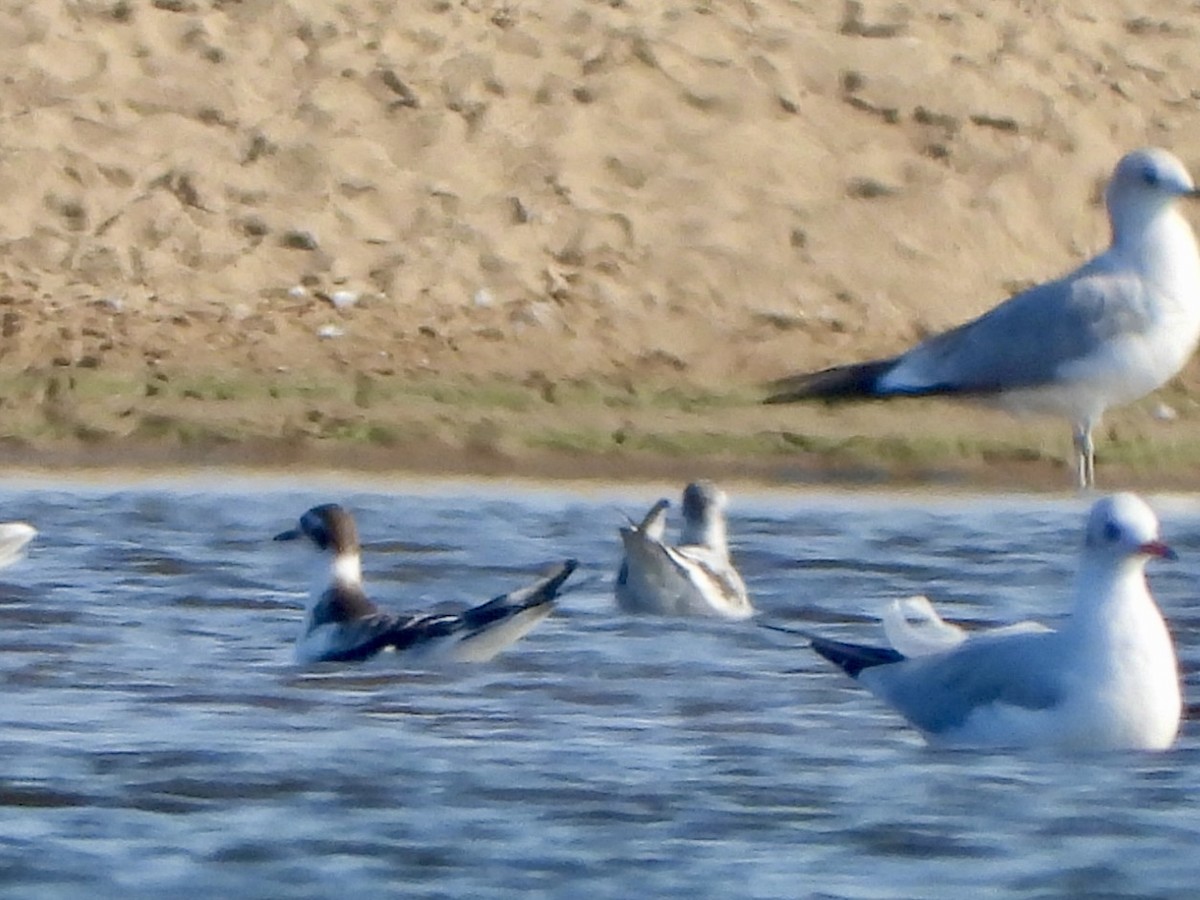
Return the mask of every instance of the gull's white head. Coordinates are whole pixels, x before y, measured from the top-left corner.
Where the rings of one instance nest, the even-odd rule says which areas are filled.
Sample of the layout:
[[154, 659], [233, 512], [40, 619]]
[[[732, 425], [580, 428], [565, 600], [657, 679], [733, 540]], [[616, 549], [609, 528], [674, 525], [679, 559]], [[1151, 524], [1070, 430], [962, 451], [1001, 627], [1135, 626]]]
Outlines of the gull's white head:
[[1132, 493], [1120, 493], [1101, 499], [1093, 505], [1086, 527], [1085, 546], [1087, 553], [1115, 562], [1134, 560], [1141, 566], [1151, 557], [1174, 559], [1176, 555], [1173, 550], [1160, 540], [1158, 520], [1154, 513], [1142, 499]]
[[1200, 196], [1191, 176], [1181, 161], [1168, 151], [1156, 148], [1144, 148], [1127, 153], [1118, 163], [1107, 186], [1105, 198], [1115, 237], [1119, 238], [1126, 229], [1144, 226], [1145, 222], [1178, 198]]

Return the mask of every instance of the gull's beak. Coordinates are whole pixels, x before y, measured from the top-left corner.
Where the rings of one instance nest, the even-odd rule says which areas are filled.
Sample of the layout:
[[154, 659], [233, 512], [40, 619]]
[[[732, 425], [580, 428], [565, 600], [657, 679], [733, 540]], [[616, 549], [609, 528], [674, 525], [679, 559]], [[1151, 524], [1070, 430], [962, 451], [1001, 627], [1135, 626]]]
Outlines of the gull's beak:
[[1169, 546], [1161, 541], [1156, 540], [1143, 543], [1138, 548], [1141, 553], [1150, 556], [1170, 560], [1178, 560], [1178, 554]]
[[298, 539], [302, 536], [301, 530], [297, 528], [294, 528], [275, 535], [273, 539], [275, 541], [290, 541]]

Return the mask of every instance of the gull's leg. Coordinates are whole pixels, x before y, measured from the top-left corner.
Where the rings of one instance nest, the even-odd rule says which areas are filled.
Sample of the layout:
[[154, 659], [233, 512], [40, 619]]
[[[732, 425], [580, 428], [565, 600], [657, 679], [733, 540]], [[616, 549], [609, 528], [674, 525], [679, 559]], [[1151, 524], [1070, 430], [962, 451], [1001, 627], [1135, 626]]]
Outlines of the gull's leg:
[[1076, 453], [1078, 481], [1079, 490], [1088, 490], [1094, 487], [1094, 445], [1092, 437], [1092, 423], [1090, 419], [1075, 424], [1073, 434], [1073, 441]]

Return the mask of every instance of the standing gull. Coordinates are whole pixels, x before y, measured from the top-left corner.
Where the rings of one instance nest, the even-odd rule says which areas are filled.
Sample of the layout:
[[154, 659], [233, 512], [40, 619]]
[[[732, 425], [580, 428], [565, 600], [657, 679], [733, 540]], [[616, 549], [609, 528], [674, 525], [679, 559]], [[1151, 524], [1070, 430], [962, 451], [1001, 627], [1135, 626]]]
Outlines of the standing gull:
[[1162, 386], [1185, 366], [1200, 337], [1200, 256], [1192, 229], [1174, 204], [1178, 198], [1200, 196], [1182, 162], [1164, 149], [1141, 149], [1127, 154], [1117, 165], [1104, 194], [1113, 237], [1108, 249], [1069, 274], [1018, 294], [976, 319], [928, 339], [898, 356], [790, 376], [774, 382], [767, 403], [782, 403], [814, 398], [840, 399], [940, 395], [968, 397], [993, 402], [1012, 411], [1049, 413], [1066, 417], [1072, 421], [1080, 487], [1094, 485], [1093, 430], [1108, 407], [1131, 402]]
[[386, 650], [405, 652], [410, 657], [425, 659], [433, 657], [457, 662], [483, 662], [520, 638], [551, 612], [560, 588], [576, 567], [575, 560], [567, 560], [527, 587], [497, 597], [481, 605], [460, 610], [401, 615], [383, 612], [366, 596], [362, 586], [360, 547], [356, 526], [349, 512], [335, 503], [312, 507], [299, 520], [298, 527], [276, 535], [275, 541], [301, 540], [317, 553], [315, 576], [302, 632], [296, 646], [297, 662], [362, 661]]
[[[1162, 750], [1174, 743], [1181, 717], [1179, 676], [1172, 639], [1146, 583], [1144, 568], [1151, 557], [1174, 558], [1174, 552], [1159, 540], [1157, 520], [1148, 506], [1133, 494], [1118, 494], [1098, 501], [1090, 511], [1071, 615], [1057, 632], [1031, 623], [968, 634], [946, 633], [926, 647], [909, 645], [904, 654], [893, 647], [864, 646], [809, 635], [814, 651], [832, 661], [916, 726], [931, 743], [952, 746], [1032, 747], [1072, 751], [1129, 749]], [[942, 622], [938, 630], [954, 628]]]
[[719, 617], [730, 619], [746, 619], [754, 613], [744, 584], [729, 555], [724, 510], [728, 500], [726, 494], [708, 481], [690, 483], [683, 492], [683, 525], [678, 546], [671, 546], [664, 541], [666, 500], [660, 500], [650, 510], [640, 525], [631, 524], [620, 529], [625, 554], [614, 585], [618, 607], [628, 612]]

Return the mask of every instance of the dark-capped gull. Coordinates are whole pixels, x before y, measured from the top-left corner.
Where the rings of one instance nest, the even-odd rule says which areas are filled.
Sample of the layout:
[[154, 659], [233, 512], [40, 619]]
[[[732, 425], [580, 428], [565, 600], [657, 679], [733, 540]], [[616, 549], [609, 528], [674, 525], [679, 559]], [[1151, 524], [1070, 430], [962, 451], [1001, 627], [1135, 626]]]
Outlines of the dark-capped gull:
[[552, 611], [560, 588], [577, 566], [573, 559], [557, 564], [531, 584], [477, 606], [451, 610], [444, 604], [432, 612], [404, 615], [382, 611], [367, 596], [363, 588], [360, 546], [356, 525], [349, 511], [337, 504], [323, 504], [307, 510], [300, 519], [297, 527], [274, 536], [277, 541], [299, 541], [315, 552], [315, 575], [301, 634], [296, 643], [296, 660], [302, 663], [329, 661], [363, 661], [383, 651], [403, 652], [409, 659], [484, 662], [522, 637]]
[[941, 395], [985, 400], [1015, 412], [1046, 413], [1066, 417], [1072, 422], [1079, 485], [1087, 488], [1094, 484], [1093, 430], [1107, 408], [1129, 403], [1160, 387], [1181, 370], [1193, 353], [1200, 335], [1200, 255], [1193, 231], [1174, 203], [1178, 198], [1200, 196], [1182, 162], [1166, 150], [1150, 148], [1133, 151], [1119, 160], [1104, 195], [1112, 234], [1109, 248], [1067, 275], [1017, 294], [978, 318], [930, 338], [898, 356], [790, 376], [772, 383], [768, 404], [817, 398], [840, 399]]
[[1070, 616], [1057, 631], [1030, 623], [993, 630], [952, 634], [904, 649], [854, 644], [807, 634], [815, 651], [838, 666], [907, 719], [933, 745], [1045, 748], [1064, 751], [1159, 750], [1170, 747], [1178, 733], [1182, 710], [1178, 668], [1172, 638], [1147, 585], [1144, 570], [1149, 558], [1174, 558], [1174, 552], [1160, 540], [1157, 518], [1145, 502], [1133, 494], [1119, 494], [1099, 500], [1089, 514]]
[[683, 493], [683, 523], [678, 544], [673, 546], [665, 542], [666, 511], [670, 502], [664, 499], [654, 505], [640, 525], [630, 524], [620, 529], [624, 555], [614, 587], [618, 607], [628, 612], [744, 619], [754, 614], [744, 583], [729, 555], [725, 514], [727, 495], [709, 481], [700, 481], [688, 484]]

